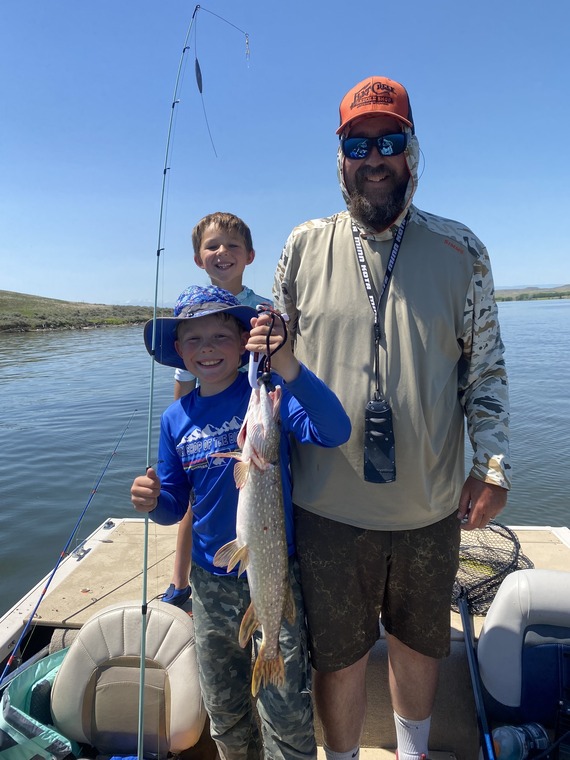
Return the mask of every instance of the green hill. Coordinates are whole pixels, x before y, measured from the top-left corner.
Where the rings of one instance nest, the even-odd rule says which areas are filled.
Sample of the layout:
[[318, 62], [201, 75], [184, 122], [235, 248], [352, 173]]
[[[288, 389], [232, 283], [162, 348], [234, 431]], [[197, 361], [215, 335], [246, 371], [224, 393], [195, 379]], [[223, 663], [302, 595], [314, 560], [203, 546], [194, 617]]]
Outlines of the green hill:
[[[0, 332], [23, 332], [41, 330], [77, 329], [124, 325], [141, 324], [152, 318], [153, 311], [151, 307], [133, 306], [119, 306], [66, 301], [8, 291], [0, 290]], [[171, 315], [171, 309], [161, 311], [163, 315]]]
[[544, 299], [551, 299], [570, 298], [570, 284], [559, 286], [551, 288], [544, 288], [532, 287], [521, 289], [514, 288], [506, 289], [497, 289], [496, 294], [496, 301], [503, 301], [527, 300]]

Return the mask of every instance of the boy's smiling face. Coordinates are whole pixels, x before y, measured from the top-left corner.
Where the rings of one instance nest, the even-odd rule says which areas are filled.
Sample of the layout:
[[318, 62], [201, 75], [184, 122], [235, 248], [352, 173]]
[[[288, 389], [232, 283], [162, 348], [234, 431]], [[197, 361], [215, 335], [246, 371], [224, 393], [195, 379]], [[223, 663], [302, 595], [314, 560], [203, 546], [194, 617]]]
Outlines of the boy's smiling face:
[[231, 385], [237, 376], [249, 333], [241, 330], [236, 318], [231, 317], [225, 318], [221, 314], [181, 320], [178, 329], [178, 337], [175, 343], [176, 350], [181, 357], [187, 369], [200, 380], [200, 395], [210, 396], [221, 392]]
[[243, 237], [238, 233], [225, 231], [216, 225], [211, 225], [204, 231], [201, 242], [199, 255], [195, 255], [195, 261], [198, 266], [206, 271], [213, 285], [220, 287], [236, 295], [243, 289], [242, 278], [245, 267], [254, 260], [255, 254], [254, 249], [248, 250]]

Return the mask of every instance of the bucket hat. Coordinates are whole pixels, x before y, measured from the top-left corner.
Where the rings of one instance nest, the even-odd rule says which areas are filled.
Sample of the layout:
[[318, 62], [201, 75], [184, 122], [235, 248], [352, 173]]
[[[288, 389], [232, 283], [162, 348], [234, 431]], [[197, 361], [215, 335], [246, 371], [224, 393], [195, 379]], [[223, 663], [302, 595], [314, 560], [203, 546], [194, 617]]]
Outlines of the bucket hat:
[[[174, 308], [173, 317], [163, 317], [148, 321], [144, 328], [144, 338], [145, 346], [149, 354], [154, 355], [155, 360], [164, 365], [181, 369], [185, 369], [184, 364], [175, 347], [178, 326], [182, 320], [199, 318], [223, 312], [230, 314], [240, 322], [247, 332], [251, 329], [251, 318], [258, 316], [258, 312], [252, 307], [242, 305], [234, 295], [216, 286], [190, 286], [181, 293]], [[156, 322], [156, 335], [154, 352], [152, 348], [153, 326]], [[248, 362], [249, 355], [246, 351], [242, 357], [242, 365]]]

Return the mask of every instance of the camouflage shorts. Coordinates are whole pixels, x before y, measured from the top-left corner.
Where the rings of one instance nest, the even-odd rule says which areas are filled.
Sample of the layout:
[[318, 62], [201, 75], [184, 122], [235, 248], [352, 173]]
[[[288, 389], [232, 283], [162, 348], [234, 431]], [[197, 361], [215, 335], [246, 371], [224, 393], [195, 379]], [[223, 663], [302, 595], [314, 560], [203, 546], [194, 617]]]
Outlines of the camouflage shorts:
[[[243, 649], [238, 644], [238, 633], [242, 618], [250, 603], [248, 580], [231, 575], [214, 575], [195, 564], [191, 570], [192, 602], [200, 683], [205, 706], [210, 718], [210, 729], [222, 760], [259, 760], [263, 758], [279, 760], [314, 760], [316, 753], [306, 631], [297, 560], [290, 559], [289, 572], [297, 613], [293, 626], [284, 619], [281, 629], [280, 646], [285, 662], [285, 682], [283, 687], [261, 686], [256, 701], [251, 696], [251, 677], [252, 661], [261, 643], [261, 631], [255, 632], [252, 644]], [[258, 723], [261, 727], [263, 747], [259, 736]]]
[[389, 532], [362, 529], [318, 516], [296, 506], [295, 517], [297, 555], [300, 562], [309, 632], [310, 649], [313, 667], [321, 671], [335, 671], [353, 664], [368, 652], [380, 635], [379, 614], [386, 631], [414, 650], [431, 657], [442, 658], [450, 653], [450, 611], [452, 587], [457, 570], [460, 536], [460, 523], [455, 513], [437, 523], [420, 529]]

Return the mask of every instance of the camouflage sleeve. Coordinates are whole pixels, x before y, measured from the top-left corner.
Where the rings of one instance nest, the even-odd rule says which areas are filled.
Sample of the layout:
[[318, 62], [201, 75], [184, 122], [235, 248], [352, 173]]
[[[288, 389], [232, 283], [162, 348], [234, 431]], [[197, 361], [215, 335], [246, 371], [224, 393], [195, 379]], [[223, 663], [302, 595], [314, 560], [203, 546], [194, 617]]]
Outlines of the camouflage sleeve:
[[274, 277], [273, 292], [274, 306], [283, 314], [287, 314], [290, 320], [288, 324], [288, 329], [290, 337], [294, 341], [296, 333], [298, 315], [296, 305], [296, 286], [294, 273], [298, 266], [294, 250], [294, 233], [292, 233], [286, 242], [277, 265], [276, 271]]
[[462, 340], [463, 352], [458, 379], [459, 397], [466, 416], [468, 433], [473, 449], [473, 464], [470, 474], [480, 480], [509, 489], [511, 485], [511, 467], [509, 455], [509, 404], [507, 376], [503, 354], [504, 346], [501, 337], [491, 269], [487, 252], [484, 247], [481, 254], [475, 261], [473, 275], [465, 305]]

